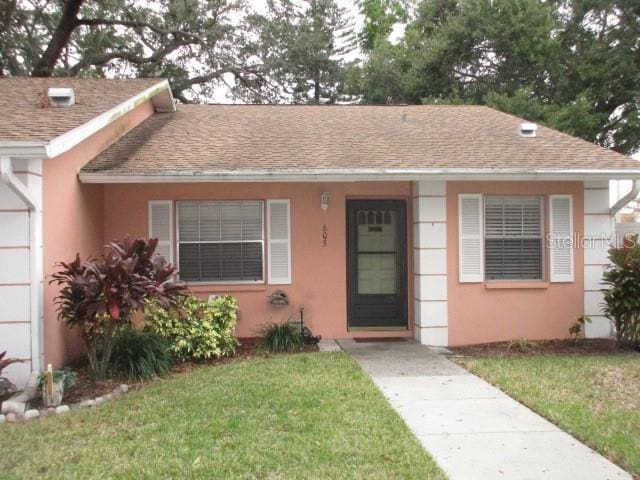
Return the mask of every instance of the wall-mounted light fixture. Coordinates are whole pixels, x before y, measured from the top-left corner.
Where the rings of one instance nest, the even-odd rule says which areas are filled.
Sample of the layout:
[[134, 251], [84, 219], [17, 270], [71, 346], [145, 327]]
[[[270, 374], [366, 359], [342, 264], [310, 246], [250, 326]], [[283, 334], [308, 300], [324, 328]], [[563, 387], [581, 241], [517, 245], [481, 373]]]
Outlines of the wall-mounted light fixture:
[[322, 210], [326, 212], [328, 208], [329, 204], [330, 196], [328, 192], [322, 192], [321, 195], [321, 206]]

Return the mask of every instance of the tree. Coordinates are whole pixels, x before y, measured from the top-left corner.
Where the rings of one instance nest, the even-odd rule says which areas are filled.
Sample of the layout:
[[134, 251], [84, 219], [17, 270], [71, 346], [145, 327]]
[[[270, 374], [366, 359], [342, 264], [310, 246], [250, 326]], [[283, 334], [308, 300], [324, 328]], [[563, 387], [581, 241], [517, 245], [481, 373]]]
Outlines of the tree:
[[[404, 40], [392, 48], [383, 41], [375, 45], [363, 67], [357, 84], [366, 102], [378, 102], [384, 99], [409, 103], [450, 102], [482, 103], [550, 126], [627, 154], [640, 150], [640, 4], [626, 0], [578, 0], [541, 2], [537, 0], [421, 0], [415, 15], [407, 25]], [[383, 77], [385, 82], [369, 81]]]
[[59, 294], [56, 298], [59, 319], [69, 326], [78, 328], [85, 343], [91, 370], [96, 377], [103, 378], [107, 373], [115, 336], [119, 330], [131, 324], [133, 314], [146, 308], [147, 302], [151, 299], [167, 309], [186, 291], [186, 284], [173, 278], [176, 271], [163, 257], [154, 255], [158, 240], [132, 239], [128, 237], [121, 242], [107, 243], [104, 254], [97, 258], [82, 261], [78, 254], [73, 262], [57, 264], [58, 270], [52, 277], [51, 282], [61, 287]]
[[[250, 20], [256, 35], [255, 50], [257, 57], [261, 59], [265, 78], [271, 84], [265, 83], [264, 88], [273, 92], [272, 101], [291, 101], [295, 103], [334, 103], [339, 99], [345, 80], [345, 66], [343, 57], [355, 48], [355, 37], [347, 10], [338, 6], [334, 0], [304, 0], [299, 5], [289, 0], [269, 0], [266, 14], [252, 16]], [[258, 96], [252, 96], [248, 101], [257, 101], [266, 94], [261, 91]]]
[[252, 52], [243, 47], [247, 29], [243, 22], [243, 5], [236, 0], [152, 0], [145, 2], [133, 0], [66, 0], [58, 2], [43, 0], [32, 0], [25, 2], [14, 0], [0, 0], [0, 75], [128, 77], [168, 77], [175, 96], [185, 102], [210, 96], [212, 89], [229, 80], [236, 88], [251, 91], [262, 88], [264, 81], [259, 67], [250, 63]]
[[360, 0], [360, 10], [364, 18], [363, 26], [358, 36], [362, 49], [368, 52], [374, 49], [377, 44], [382, 41], [387, 40], [395, 24], [407, 21], [407, 8], [404, 0]]

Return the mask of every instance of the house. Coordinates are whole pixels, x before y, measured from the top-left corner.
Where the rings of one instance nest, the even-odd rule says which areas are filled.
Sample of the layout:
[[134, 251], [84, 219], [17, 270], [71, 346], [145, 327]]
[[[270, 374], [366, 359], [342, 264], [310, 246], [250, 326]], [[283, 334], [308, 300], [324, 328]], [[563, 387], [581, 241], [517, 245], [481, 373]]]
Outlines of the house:
[[[0, 349], [29, 361], [12, 367], [16, 379], [48, 362], [62, 364], [80, 353], [78, 336], [56, 321], [56, 287], [47, 282], [56, 262], [98, 253], [107, 241], [129, 234], [160, 238], [159, 251], [179, 267], [181, 276], [199, 296], [229, 293], [239, 298], [238, 337], [253, 337], [265, 322], [297, 317], [302, 307], [307, 326], [324, 337], [413, 337], [428, 345], [459, 345], [524, 338], [547, 339], [567, 337], [569, 326], [583, 313], [593, 317], [585, 332], [588, 337], [610, 336], [612, 326], [600, 313], [600, 281], [612, 228], [612, 214], [630, 200], [627, 196], [610, 208], [608, 187], [610, 179], [640, 179], [640, 164], [632, 159], [572, 137], [483, 106], [321, 106], [175, 105], [166, 80], [0, 79], [0, 232]], [[279, 289], [288, 295], [289, 305], [272, 305], [269, 297]]]

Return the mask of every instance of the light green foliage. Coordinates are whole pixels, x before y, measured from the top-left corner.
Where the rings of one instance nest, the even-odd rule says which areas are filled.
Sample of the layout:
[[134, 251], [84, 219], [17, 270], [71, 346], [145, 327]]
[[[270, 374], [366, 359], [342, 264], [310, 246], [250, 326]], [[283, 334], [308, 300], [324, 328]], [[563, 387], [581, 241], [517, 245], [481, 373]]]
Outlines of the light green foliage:
[[[60, 369], [54, 369], [52, 377], [54, 383], [62, 382], [64, 389], [68, 389], [75, 385], [77, 378], [77, 374], [72, 370], [68, 367], [64, 367]], [[45, 383], [46, 373], [42, 371], [38, 376], [38, 385], [42, 387]]]
[[176, 358], [183, 360], [188, 359], [202, 360], [234, 354], [237, 341], [233, 335], [233, 331], [237, 318], [237, 300], [230, 296], [222, 296], [209, 300], [204, 300], [192, 295], [186, 297], [173, 309], [167, 310], [160, 307], [156, 304], [151, 304], [145, 314], [145, 318], [150, 328], [169, 342], [169, 348]]
[[636, 476], [640, 475], [640, 399], [640, 356], [636, 353], [614, 355], [587, 355], [563, 356], [553, 355], [500, 357], [465, 359], [464, 363], [472, 372], [485, 378], [505, 392], [528, 406], [557, 425], [624, 468]]
[[359, 34], [359, 40], [362, 48], [366, 51], [370, 51], [381, 41], [387, 40], [393, 28], [394, 24], [406, 21], [407, 17], [407, 6], [405, 0], [360, 0], [360, 10], [364, 18], [364, 24]]
[[605, 271], [603, 277], [603, 284], [608, 287], [603, 291], [605, 303], [604, 308], [604, 313], [615, 324], [618, 343], [622, 345], [640, 344], [640, 245], [636, 234], [625, 240], [624, 244], [620, 247], [614, 247], [609, 250], [609, 256], [610, 264]]
[[168, 372], [172, 364], [172, 356], [170, 352], [168, 342], [153, 331], [144, 330], [140, 331], [128, 326], [120, 330], [115, 336], [112, 354], [110, 360], [109, 373], [114, 376], [122, 376], [132, 380], [152, 378], [157, 375], [162, 375]]
[[265, 326], [262, 330], [263, 344], [269, 351], [276, 352], [293, 352], [299, 349], [302, 345], [303, 339], [301, 334], [299, 325], [295, 325], [290, 323], [276, 324], [278, 323], [272, 323]]
[[0, 477], [15, 479], [80, 479], [179, 478], [223, 480], [256, 479], [288, 480], [349, 479], [377, 480], [398, 479], [433, 480], [445, 477], [380, 392], [351, 358], [341, 353], [313, 353], [241, 360], [195, 369], [149, 385], [97, 409], [83, 410], [30, 423], [2, 425], [2, 454], [0, 458]]

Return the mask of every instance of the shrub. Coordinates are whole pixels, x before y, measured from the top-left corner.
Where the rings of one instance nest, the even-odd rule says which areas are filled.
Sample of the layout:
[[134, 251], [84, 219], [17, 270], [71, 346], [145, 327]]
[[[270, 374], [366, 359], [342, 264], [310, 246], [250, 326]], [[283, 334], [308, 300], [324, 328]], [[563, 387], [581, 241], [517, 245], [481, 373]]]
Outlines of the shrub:
[[275, 352], [292, 352], [298, 350], [302, 345], [303, 340], [299, 326], [289, 323], [285, 323], [279, 324], [275, 323], [271, 323], [262, 328], [261, 334], [264, 346], [270, 351]]
[[[76, 383], [77, 379], [77, 374], [72, 370], [68, 367], [62, 367], [64, 368], [54, 370], [52, 376], [53, 382], [56, 383], [61, 382], [65, 390], [70, 388]], [[46, 372], [41, 372], [38, 376], [38, 386], [43, 387], [45, 383]]]
[[108, 243], [101, 257], [81, 261], [79, 254], [73, 262], [57, 264], [58, 270], [50, 281], [62, 287], [56, 299], [58, 317], [70, 327], [78, 327], [86, 346], [91, 371], [97, 378], [103, 378], [107, 373], [115, 335], [119, 329], [130, 324], [133, 313], [144, 309], [147, 300], [152, 299], [164, 307], [168, 307], [180, 297], [187, 286], [184, 282], [173, 280], [175, 270], [162, 256], [154, 255], [158, 239], [133, 239], [126, 237], [124, 241]]
[[192, 295], [183, 298], [172, 308], [165, 308], [156, 302], [151, 302], [146, 311], [146, 321], [151, 329], [169, 342], [169, 348], [176, 357], [182, 360], [190, 359], [201, 360], [229, 355], [233, 354], [237, 345], [237, 341], [233, 335], [233, 331], [237, 318], [237, 300], [230, 296], [221, 296], [207, 301]]
[[7, 378], [2, 376], [2, 371], [7, 367], [12, 364], [17, 363], [21, 363], [24, 361], [20, 359], [10, 358], [5, 358], [8, 352], [6, 351], [0, 353], [0, 397], [3, 397], [15, 391], [15, 385]]
[[584, 329], [586, 324], [591, 322], [591, 318], [586, 315], [580, 315], [576, 320], [569, 328], [569, 334], [575, 343], [581, 338], [584, 333]]
[[158, 375], [162, 375], [168, 372], [172, 364], [172, 356], [167, 341], [152, 331], [145, 330], [141, 331], [129, 326], [120, 330], [115, 337], [114, 341], [109, 370], [113, 375], [126, 377], [131, 380], [148, 379]]
[[618, 345], [631, 345], [640, 343], [640, 245], [638, 241], [638, 235], [633, 235], [625, 238], [623, 246], [610, 248], [608, 257], [611, 263], [606, 269], [603, 276], [603, 283], [609, 287], [603, 290], [604, 294], [604, 313], [615, 325]]

